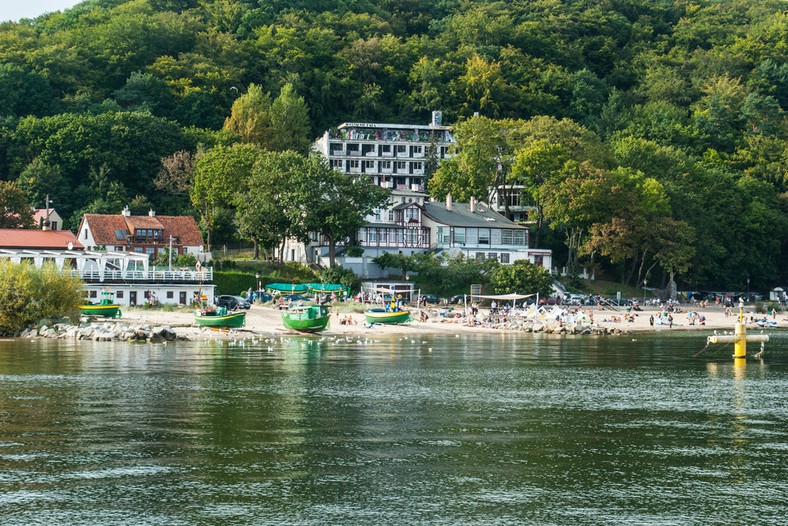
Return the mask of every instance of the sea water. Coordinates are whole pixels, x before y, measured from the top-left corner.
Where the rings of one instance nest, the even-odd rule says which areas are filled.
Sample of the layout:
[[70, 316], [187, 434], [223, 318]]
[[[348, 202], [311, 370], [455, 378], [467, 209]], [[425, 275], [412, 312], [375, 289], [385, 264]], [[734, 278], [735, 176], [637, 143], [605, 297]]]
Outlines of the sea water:
[[774, 332], [762, 360], [735, 367], [728, 348], [709, 349], [695, 358], [705, 343], [705, 334], [561, 337], [498, 334], [465, 336], [383, 336], [372, 333], [358, 337], [298, 337], [222, 342], [179, 342], [165, 345], [17, 340], [0, 342], [0, 525], [387, 524], [671, 524], [776, 524], [784, 522], [788, 489], [788, 334]]

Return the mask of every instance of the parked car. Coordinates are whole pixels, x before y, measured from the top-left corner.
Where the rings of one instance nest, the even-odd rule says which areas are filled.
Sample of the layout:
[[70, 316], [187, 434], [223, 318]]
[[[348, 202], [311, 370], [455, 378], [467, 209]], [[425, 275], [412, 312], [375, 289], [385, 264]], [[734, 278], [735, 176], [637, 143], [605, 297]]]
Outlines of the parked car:
[[431, 305], [435, 305], [440, 303], [440, 299], [437, 295], [431, 294], [422, 294], [421, 297], [422, 301], [424, 301], [428, 304]]
[[225, 307], [229, 310], [233, 310], [237, 308], [245, 309], [249, 309], [251, 307], [251, 303], [241, 296], [235, 295], [222, 295], [215, 299], [215, 304], [220, 307]]
[[461, 295], [456, 295], [449, 298], [448, 301], [449, 304], [462, 304], [465, 300], [469, 303], [471, 302], [470, 297], [466, 295], [460, 294]]
[[539, 299], [539, 304], [542, 305], [557, 305], [561, 304], [561, 299], [556, 297], [543, 297]]

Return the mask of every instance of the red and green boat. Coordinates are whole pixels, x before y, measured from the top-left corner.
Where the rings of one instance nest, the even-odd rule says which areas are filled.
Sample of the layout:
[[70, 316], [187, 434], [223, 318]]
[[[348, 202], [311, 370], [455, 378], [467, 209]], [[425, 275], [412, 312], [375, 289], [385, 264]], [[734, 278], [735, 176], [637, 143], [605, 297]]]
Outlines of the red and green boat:
[[112, 317], [120, 317], [120, 306], [114, 303], [114, 293], [107, 291], [103, 291], [101, 294], [101, 298], [98, 304], [88, 304], [80, 306], [80, 311], [82, 315]]
[[198, 326], [212, 328], [242, 328], [245, 324], [246, 311], [232, 312], [228, 312], [226, 308], [222, 307], [218, 307], [214, 309], [206, 309], [195, 311], [194, 316], [195, 322]]
[[287, 329], [303, 332], [318, 332], [322, 331], [327, 327], [330, 317], [330, 312], [328, 306], [316, 305], [299, 305], [290, 307], [282, 316], [283, 323]]
[[398, 324], [410, 321], [410, 312], [406, 310], [386, 311], [388, 310], [380, 308], [378, 309], [369, 309], [364, 312], [367, 324], [379, 323], [382, 324]]

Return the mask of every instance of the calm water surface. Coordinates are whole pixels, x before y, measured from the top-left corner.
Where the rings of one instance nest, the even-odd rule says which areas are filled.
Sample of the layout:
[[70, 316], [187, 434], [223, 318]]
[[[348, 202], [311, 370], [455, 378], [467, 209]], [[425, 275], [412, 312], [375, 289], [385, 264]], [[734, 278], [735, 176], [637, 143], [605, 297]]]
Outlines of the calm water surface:
[[788, 491], [788, 333], [774, 333], [763, 362], [734, 367], [728, 348], [693, 359], [705, 341], [705, 333], [663, 336], [555, 338], [523, 336], [381, 338], [363, 341], [293, 338], [234, 345], [189, 342], [159, 346], [128, 344], [0, 341], [0, 525], [385, 524], [784, 524]]

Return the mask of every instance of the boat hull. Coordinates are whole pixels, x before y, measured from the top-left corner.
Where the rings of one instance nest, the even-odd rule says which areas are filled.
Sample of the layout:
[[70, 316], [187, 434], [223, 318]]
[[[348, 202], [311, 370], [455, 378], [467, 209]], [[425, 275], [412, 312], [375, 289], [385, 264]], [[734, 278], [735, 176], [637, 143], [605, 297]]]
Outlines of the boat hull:
[[283, 323], [286, 328], [297, 331], [306, 332], [318, 332], [325, 329], [329, 321], [329, 317], [320, 318], [308, 320], [300, 319], [295, 319], [285, 314], [283, 317]]
[[308, 306], [306, 307], [300, 307], [283, 313], [282, 318], [284, 326], [288, 329], [303, 332], [318, 332], [323, 330], [327, 327], [330, 317], [328, 308], [323, 306]]
[[410, 319], [410, 312], [408, 311], [388, 312], [382, 309], [371, 309], [364, 312], [367, 323], [372, 324], [372, 323], [389, 324], [398, 324], [408, 322]]
[[246, 312], [240, 312], [223, 315], [218, 315], [202, 314], [198, 312], [194, 316], [195, 322], [198, 326], [212, 328], [239, 328], [245, 325]]
[[98, 316], [111, 317], [116, 317], [119, 311], [119, 305], [81, 305], [80, 310], [81, 314], [86, 315]]

